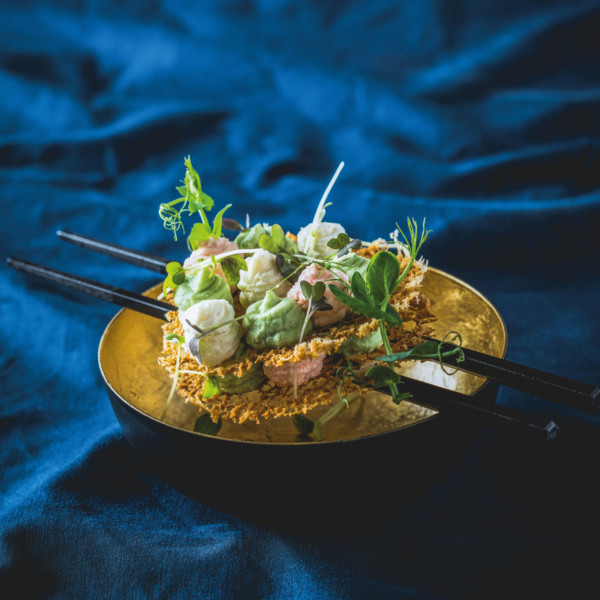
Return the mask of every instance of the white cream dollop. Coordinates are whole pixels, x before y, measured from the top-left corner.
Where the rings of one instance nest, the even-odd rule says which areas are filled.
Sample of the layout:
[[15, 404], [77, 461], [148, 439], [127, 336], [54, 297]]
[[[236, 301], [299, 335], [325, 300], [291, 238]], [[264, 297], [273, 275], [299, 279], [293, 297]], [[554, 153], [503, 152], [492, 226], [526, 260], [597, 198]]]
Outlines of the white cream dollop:
[[232, 356], [238, 348], [242, 335], [242, 329], [238, 322], [232, 320], [235, 316], [234, 309], [227, 300], [219, 299], [211, 299], [199, 302], [184, 311], [179, 311], [179, 319], [183, 327], [185, 340], [188, 345], [193, 337], [199, 337], [201, 333], [192, 326], [204, 331], [214, 326], [231, 321], [200, 338], [199, 345], [201, 359], [201, 364], [208, 366], [217, 366]]
[[299, 249], [310, 256], [317, 258], [323, 258], [336, 252], [326, 244], [331, 240], [335, 238], [341, 233], [345, 233], [345, 229], [341, 224], [328, 222], [321, 222], [319, 223], [312, 223], [300, 229], [297, 238]]
[[248, 266], [248, 271], [240, 271], [240, 279], [238, 285], [240, 292], [240, 302], [246, 308], [252, 304], [263, 299], [268, 291], [272, 289], [277, 296], [281, 297], [285, 297], [292, 285], [287, 281], [283, 281], [284, 277], [279, 270], [276, 263], [276, 257], [272, 254], [265, 250], [260, 249], [245, 260]]

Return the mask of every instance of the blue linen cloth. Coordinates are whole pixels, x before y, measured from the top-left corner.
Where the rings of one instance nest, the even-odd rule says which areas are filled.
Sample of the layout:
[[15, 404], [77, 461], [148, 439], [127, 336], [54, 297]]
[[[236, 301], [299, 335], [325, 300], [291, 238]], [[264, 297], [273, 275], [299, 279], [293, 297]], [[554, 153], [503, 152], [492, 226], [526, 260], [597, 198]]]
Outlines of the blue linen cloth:
[[[232, 217], [279, 223], [293, 232], [306, 223], [338, 163], [346, 161], [326, 215], [363, 239], [387, 235], [397, 220], [426, 218], [433, 233], [424, 250], [431, 265], [457, 275], [484, 293], [500, 310], [509, 331], [508, 359], [598, 384], [600, 359], [600, 185], [600, 3], [587, 1], [374, 2], [283, 1], [21, 2], [0, 4], [0, 182], [2, 255], [15, 256], [141, 292], [157, 281], [151, 273], [58, 243], [55, 230], [68, 229], [159, 255], [185, 257], [184, 245], [175, 246], [157, 216], [158, 203], [172, 199], [183, 172], [183, 156], [191, 155], [208, 193], [222, 204], [233, 202]], [[399, 598], [450, 599], [561, 596], [586, 598], [597, 583], [599, 420], [502, 387], [497, 401], [559, 422], [563, 443], [526, 453], [502, 436], [486, 431], [453, 470], [381, 525], [364, 528], [348, 523], [346, 532], [291, 532], [217, 511], [187, 497], [136, 463], [106, 398], [96, 361], [97, 342], [116, 308], [13, 272], [6, 264], [0, 268], [3, 401], [0, 406], [0, 585], [24, 598]], [[385, 457], [401, 476], [403, 457]]]

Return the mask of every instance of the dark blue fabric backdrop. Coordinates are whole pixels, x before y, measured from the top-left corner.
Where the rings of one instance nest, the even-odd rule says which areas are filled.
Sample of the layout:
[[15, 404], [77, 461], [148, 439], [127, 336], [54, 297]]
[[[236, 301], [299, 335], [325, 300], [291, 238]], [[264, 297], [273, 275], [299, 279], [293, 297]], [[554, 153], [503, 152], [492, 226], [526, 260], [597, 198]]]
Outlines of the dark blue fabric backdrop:
[[[58, 243], [55, 230], [69, 229], [161, 255], [184, 255], [184, 246], [175, 247], [156, 215], [158, 203], [172, 199], [185, 155], [191, 154], [208, 192], [222, 204], [232, 201], [236, 218], [276, 222], [293, 231], [307, 221], [339, 161], [346, 161], [328, 216], [362, 239], [389, 233], [391, 223], [411, 215], [435, 229], [426, 251], [430, 264], [459, 276], [488, 296], [504, 316], [509, 332], [508, 358], [593, 383], [599, 382], [600, 295], [600, 3], [584, 1], [341, 2], [333, 1], [5, 1], [0, 2], [0, 187], [2, 252], [139, 291], [156, 282], [151, 273]], [[192, 500], [137, 466], [106, 398], [96, 363], [97, 342], [116, 308], [25, 277], [1, 266], [2, 401], [0, 411], [0, 590], [16, 584], [22, 598], [443, 598], [537, 597], [557, 591], [567, 598], [597, 595], [600, 421], [503, 388], [498, 402], [557, 420], [565, 437], [561, 446], [524, 455], [509, 440], [486, 431], [454, 469], [382, 526], [333, 534], [296, 534], [219, 512]]]

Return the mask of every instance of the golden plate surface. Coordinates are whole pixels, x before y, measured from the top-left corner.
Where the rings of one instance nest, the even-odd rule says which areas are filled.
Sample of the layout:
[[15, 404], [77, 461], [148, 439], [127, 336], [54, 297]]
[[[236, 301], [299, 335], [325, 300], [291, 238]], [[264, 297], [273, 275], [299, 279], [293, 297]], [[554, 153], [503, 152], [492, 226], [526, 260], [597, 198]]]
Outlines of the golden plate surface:
[[[125, 402], [151, 419], [159, 420], [171, 387], [171, 379], [157, 361], [162, 345], [161, 320], [124, 308], [111, 320], [100, 341], [98, 357], [101, 372], [107, 384]], [[423, 289], [433, 302], [433, 311], [437, 317], [434, 335], [440, 337], [452, 330], [460, 332], [466, 347], [498, 357], [504, 357], [507, 345], [506, 327], [498, 311], [481, 293], [455, 277], [429, 266], [424, 279]], [[435, 412], [408, 401], [395, 405], [387, 395], [369, 391], [323, 426], [323, 438], [324, 442], [347, 440], [390, 432], [417, 424], [431, 418]], [[264, 420], [261, 424], [223, 422], [218, 438], [270, 444], [291, 444], [314, 443], [299, 435], [291, 417]], [[450, 376], [444, 373], [438, 363], [430, 362], [406, 361], [399, 371], [410, 377], [467, 394], [474, 394], [485, 382], [484, 378], [461, 372]], [[189, 431], [191, 435], [201, 435], [192, 431], [199, 413], [197, 407], [175, 396], [163, 422], [170, 426]], [[145, 293], [156, 298], [162, 288], [161, 283]], [[308, 414], [313, 419], [326, 409], [320, 409]]]

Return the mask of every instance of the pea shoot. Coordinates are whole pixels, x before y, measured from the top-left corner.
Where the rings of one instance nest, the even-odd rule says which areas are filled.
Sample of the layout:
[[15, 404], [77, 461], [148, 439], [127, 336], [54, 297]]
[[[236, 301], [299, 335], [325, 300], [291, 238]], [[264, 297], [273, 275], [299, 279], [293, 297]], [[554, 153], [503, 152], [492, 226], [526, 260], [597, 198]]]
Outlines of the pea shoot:
[[[163, 227], [173, 232], [175, 241], [177, 241], [177, 234], [179, 230], [185, 231], [182, 215], [192, 215], [196, 213], [200, 214], [201, 222], [194, 224], [187, 240], [187, 244], [190, 251], [198, 249], [201, 243], [211, 238], [217, 238], [221, 237], [223, 226], [223, 215], [231, 207], [230, 203], [217, 213], [211, 226], [206, 213], [212, 210], [214, 205], [214, 200], [202, 190], [201, 180], [197, 172], [192, 165], [189, 155], [184, 161], [186, 172], [184, 180], [184, 185], [176, 187], [181, 197], [167, 203], [161, 203], [159, 207], [159, 215], [163, 221]], [[237, 227], [237, 222], [228, 220], [227, 225]]]

